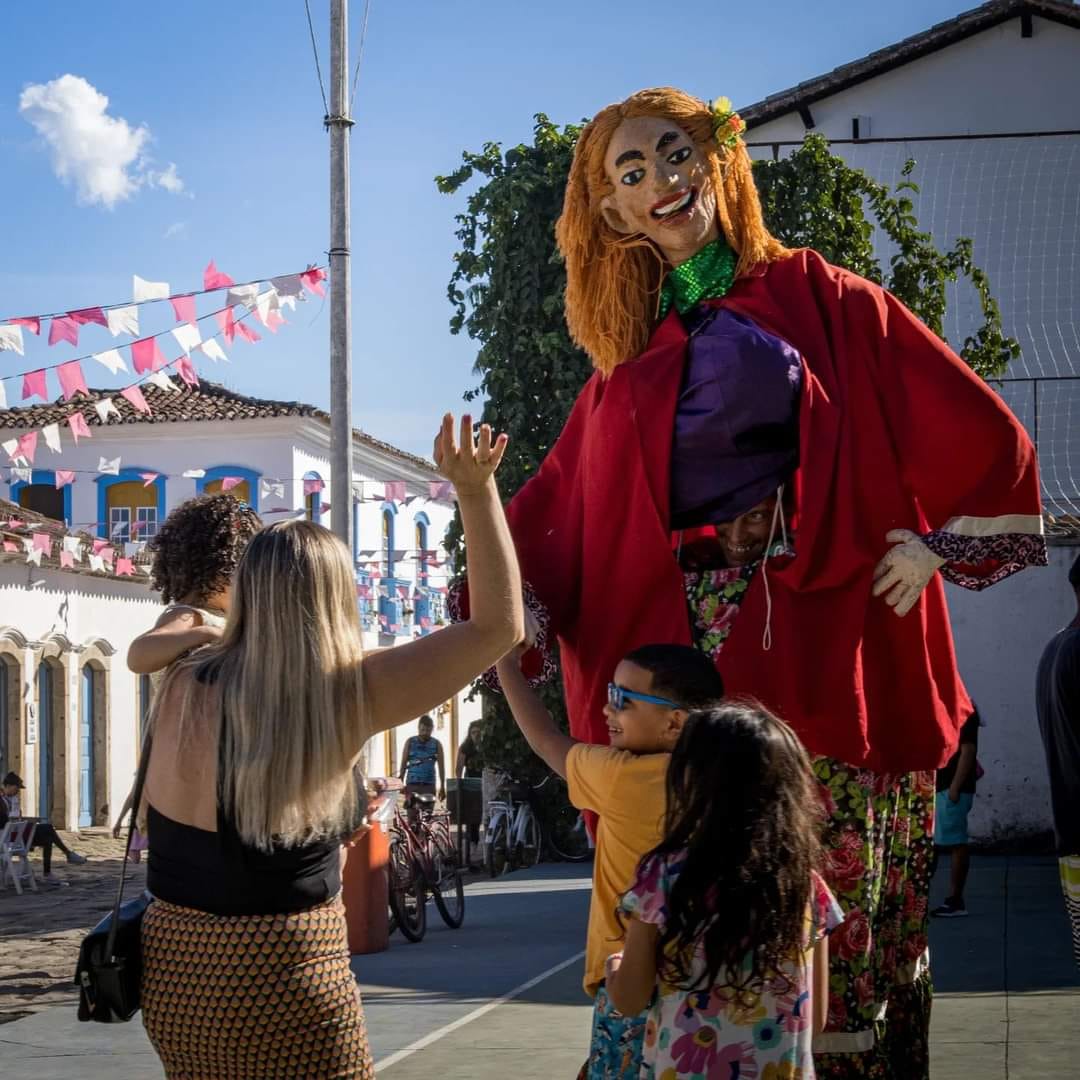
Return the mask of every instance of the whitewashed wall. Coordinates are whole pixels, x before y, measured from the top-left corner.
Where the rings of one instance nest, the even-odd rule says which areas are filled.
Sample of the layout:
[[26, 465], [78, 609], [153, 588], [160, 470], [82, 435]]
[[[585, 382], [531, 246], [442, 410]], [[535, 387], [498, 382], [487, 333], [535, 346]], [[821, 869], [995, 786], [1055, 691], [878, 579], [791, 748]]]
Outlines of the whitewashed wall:
[[1080, 546], [1058, 545], [1049, 547], [1049, 567], [1028, 569], [980, 593], [949, 586], [947, 591], [960, 671], [986, 725], [980, 729], [979, 759], [987, 773], [980, 782], [970, 823], [973, 837], [980, 840], [1008, 838], [1051, 828], [1048, 780], [1036, 715], [1034, 691], [1037, 665], [1048, 640], [1074, 617], [1076, 605], [1067, 577], [1069, 567], [1080, 551]]

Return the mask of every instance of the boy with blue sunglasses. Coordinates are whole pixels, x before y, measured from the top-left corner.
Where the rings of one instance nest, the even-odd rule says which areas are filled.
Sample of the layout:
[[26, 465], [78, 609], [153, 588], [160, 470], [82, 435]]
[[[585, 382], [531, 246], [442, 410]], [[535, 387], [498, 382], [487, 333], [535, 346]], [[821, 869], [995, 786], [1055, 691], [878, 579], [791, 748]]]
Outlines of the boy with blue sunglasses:
[[640, 858], [660, 842], [665, 809], [666, 775], [670, 754], [689, 712], [713, 704], [724, 696], [723, 683], [711, 659], [702, 651], [682, 645], [645, 645], [626, 656], [615, 669], [604, 710], [610, 746], [592, 745], [575, 740], [561, 731], [522, 675], [516, 651], [501, 660], [496, 670], [517, 724], [534, 752], [568, 782], [570, 801], [578, 808], [599, 815], [586, 952], [585, 990], [595, 999], [590, 1054], [580, 1076], [589, 1080], [639, 1076], [647, 1010], [634, 1017], [623, 1017], [612, 1008], [604, 986], [606, 958], [620, 951], [623, 930], [616, 916], [617, 901], [633, 880]]

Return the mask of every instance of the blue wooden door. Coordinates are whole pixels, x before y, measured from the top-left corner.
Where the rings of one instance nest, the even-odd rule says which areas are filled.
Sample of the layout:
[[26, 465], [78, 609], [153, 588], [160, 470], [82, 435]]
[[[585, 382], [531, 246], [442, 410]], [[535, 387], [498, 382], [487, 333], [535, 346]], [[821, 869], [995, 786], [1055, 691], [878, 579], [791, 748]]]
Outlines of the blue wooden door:
[[93, 824], [94, 779], [94, 763], [93, 758], [95, 717], [94, 712], [94, 670], [87, 664], [82, 668], [81, 679], [81, 702], [79, 728], [79, 827], [84, 828]]
[[51, 672], [47, 663], [41, 662], [38, 671], [38, 723], [39, 801], [38, 816], [47, 819], [51, 816], [51, 805], [52, 747], [51, 742], [53, 711], [53, 700]]

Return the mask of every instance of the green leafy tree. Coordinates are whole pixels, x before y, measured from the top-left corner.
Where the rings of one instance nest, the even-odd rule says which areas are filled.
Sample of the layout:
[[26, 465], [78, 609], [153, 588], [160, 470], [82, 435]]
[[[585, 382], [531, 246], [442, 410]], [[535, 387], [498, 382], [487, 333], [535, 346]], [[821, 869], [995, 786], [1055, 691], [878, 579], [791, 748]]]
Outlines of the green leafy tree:
[[[575, 398], [592, 370], [587, 357], [570, 341], [563, 315], [565, 274], [553, 232], [580, 126], [556, 127], [545, 115], [536, 115], [533, 142], [504, 151], [499, 143], [487, 143], [480, 153], [465, 152], [460, 169], [435, 181], [443, 193], [454, 195], [477, 179], [457, 220], [460, 245], [448, 290], [452, 333], [465, 332], [480, 345], [474, 369], [480, 383], [465, 398], [485, 397], [482, 419], [511, 436], [510, 450], [499, 475], [501, 490], [509, 497], [536, 471], [561, 429]], [[908, 162], [895, 189], [879, 183], [831, 153], [824, 138], [813, 134], [789, 158], [755, 163], [755, 175], [769, 229], [788, 246], [814, 248], [828, 260], [889, 288], [935, 332], [942, 335], [949, 284], [965, 278], [978, 296], [983, 323], [956, 348], [973, 370], [986, 379], [998, 376], [1019, 352], [1018, 342], [1004, 335], [999, 309], [984, 273], [973, 261], [971, 239], [961, 237], [946, 251], [939, 250], [930, 234], [919, 230], [913, 206], [915, 161]], [[501, 696], [485, 693], [485, 756], [527, 777], [542, 771], [523, 742]], [[545, 703], [566, 722], [558, 682], [544, 688]], [[875, 254], [875, 233], [880, 233], [890, 254], [885, 268]], [[454, 526], [447, 542], [460, 555], [461, 530]]]

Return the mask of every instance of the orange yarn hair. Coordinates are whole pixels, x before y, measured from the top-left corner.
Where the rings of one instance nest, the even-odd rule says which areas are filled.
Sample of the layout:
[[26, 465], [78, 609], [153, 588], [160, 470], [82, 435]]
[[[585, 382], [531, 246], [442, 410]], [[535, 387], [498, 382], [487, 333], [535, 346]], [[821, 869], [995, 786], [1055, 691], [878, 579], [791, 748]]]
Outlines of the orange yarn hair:
[[666, 87], [641, 90], [620, 103], [606, 107], [584, 128], [577, 143], [565, 194], [563, 211], [556, 225], [556, 238], [567, 269], [565, 308], [568, 328], [574, 341], [588, 353], [595, 367], [606, 376], [619, 364], [644, 351], [655, 319], [661, 283], [666, 266], [662, 253], [642, 235], [627, 237], [613, 230], [602, 218], [600, 201], [614, 190], [603, 165], [611, 138], [624, 119], [646, 116], [664, 117], [687, 133], [709, 160], [717, 204], [717, 216], [723, 235], [737, 256], [736, 276], [744, 274], [760, 263], [775, 261], [790, 252], [766, 230], [751, 168], [751, 159], [741, 138], [732, 150], [719, 146], [714, 136], [714, 114], [708, 104], [678, 89]]

